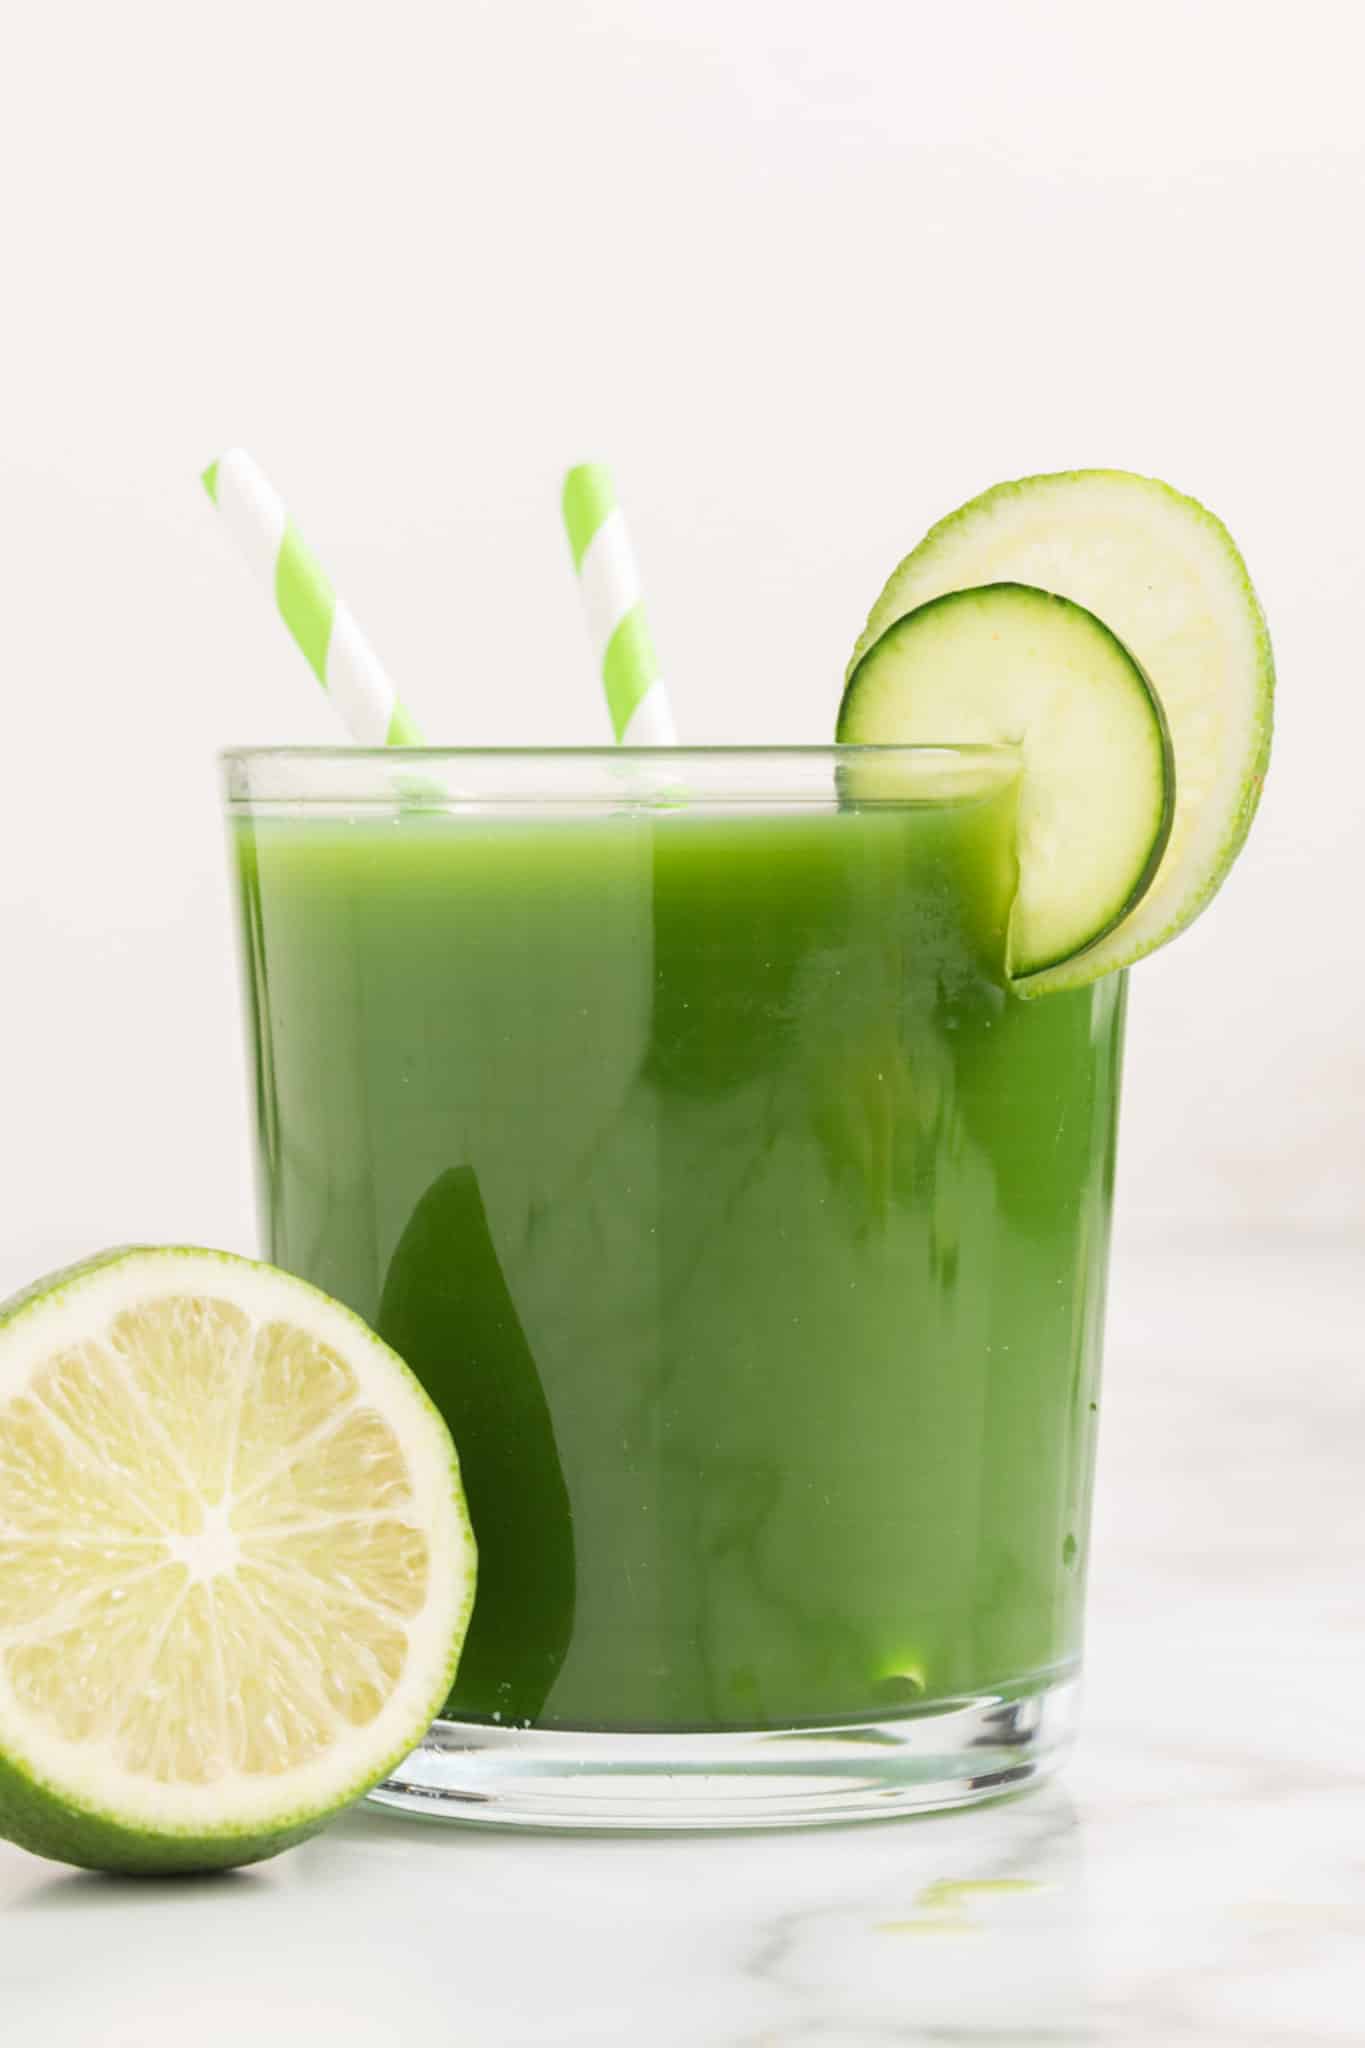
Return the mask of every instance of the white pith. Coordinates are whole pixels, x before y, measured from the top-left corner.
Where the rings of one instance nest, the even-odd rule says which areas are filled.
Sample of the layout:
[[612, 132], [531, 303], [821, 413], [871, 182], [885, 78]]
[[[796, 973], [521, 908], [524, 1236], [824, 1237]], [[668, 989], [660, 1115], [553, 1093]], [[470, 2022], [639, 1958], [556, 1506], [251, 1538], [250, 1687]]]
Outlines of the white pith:
[[[419, 1387], [360, 1321], [300, 1281], [225, 1255], [180, 1250], [133, 1252], [65, 1279], [0, 1322], [0, 1574], [0, 1729], [0, 1751], [8, 1763], [70, 1804], [129, 1827], [188, 1836], [246, 1832], [326, 1810], [359, 1790], [418, 1737], [439, 1700], [472, 1587], [473, 1551], [448, 1437]], [[138, 1611], [152, 1586], [170, 1588], [164, 1631], [127, 1651], [131, 1673], [141, 1646], [149, 1677], [174, 1629], [190, 1640], [188, 1613], [209, 1618], [191, 1639], [212, 1642], [214, 1655], [156, 1698], [201, 1698], [222, 1729], [199, 1740], [200, 1776], [178, 1775], [169, 1747], [176, 1722], [139, 1691], [123, 1729], [73, 1740], [32, 1703], [35, 1667], [68, 1720], [80, 1718], [82, 1666], [47, 1649], [60, 1640], [88, 1654], [95, 1683], [108, 1686], [111, 1667], [99, 1644], [118, 1641], [117, 1616]], [[161, 1381], [140, 1357], [120, 1356], [111, 1335], [121, 1315], [168, 1302], [226, 1304], [241, 1340], [178, 1431]], [[268, 1716], [271, 1697], [306, 1698], [320, 1753], [291, 1763], [269, 1735], [252, 1736], [253, 1770], [225, 1761], [248, 1706], [223, 1694], [223, 1669], [241, 1667], [242, 1644], [270, 1643], [275, 1675], [259, 1679]], [[48, 1608], [25, 1612], [24, 1559], [60, 1559], [59, 1593]], [[48, 1468], [30, 1462], [27, 1486], [13, 1483], [32, 1444], [46, 1454], [55, 1443], [71, 1487], [49, 1499], [31, 1482]], [[285, 1390], [284, 1420], [297, 1383], [301, 1434], [273, 1459], [269, 1391]], [[153, 1767], [131, 1770], [119, 1758], [134, 1718], [158, 1728]], [[330, 1655], [367, 1678], [339, 1708], [316, 1684]], [[87, 1382], [97, 1392], [118, 1388], [120, 1407], [79, 1407]], [[256, 1458], [249, 1484], [236, 1484], [245, 1448]], [[266, 1369], [271, 1343], [285, 1347], [274, 1379]], [[127, 1446], [149, 1448], [152, 1462], [140, 1469]], [[420, 1562], [399, 1584], [393, 1560]], [[73, 1578], [82, 1571], [97, 1577], [82, 1593]]]

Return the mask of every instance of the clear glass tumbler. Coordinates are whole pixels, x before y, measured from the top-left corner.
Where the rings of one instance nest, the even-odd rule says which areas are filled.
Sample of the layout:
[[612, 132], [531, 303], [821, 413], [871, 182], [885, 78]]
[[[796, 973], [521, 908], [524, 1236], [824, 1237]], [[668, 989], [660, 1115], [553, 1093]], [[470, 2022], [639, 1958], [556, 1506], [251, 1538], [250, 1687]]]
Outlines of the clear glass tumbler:
[[410, 1362], [451, 1424], [480, 1551], [479, 1594], [456, 1686], [440, 1721], [377, 1798], [415, 1811], [526, 1826], [690, 1828], [834, 1821], [968, 1803], [1035, 1777], [1059, 1759], [1072, 1727], [1079, 1664], [1124, 1003], [1124, 979], [1026, 1001], [1006, 981], [1006, 932], [1016, 885], [1017, 755], [1008, 747], [535, 752], [284, 750], [231, 753], [224, 764], [244, 941], [267, 1255], [352, 1305]]

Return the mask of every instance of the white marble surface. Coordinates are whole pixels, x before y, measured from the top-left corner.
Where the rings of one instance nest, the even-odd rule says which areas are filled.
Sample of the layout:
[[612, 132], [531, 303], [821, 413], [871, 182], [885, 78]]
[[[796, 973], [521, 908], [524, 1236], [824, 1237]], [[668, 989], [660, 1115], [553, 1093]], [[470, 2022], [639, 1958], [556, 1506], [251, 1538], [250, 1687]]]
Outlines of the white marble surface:
[[1079, 1752], [1055, 1785], [969, 1814], [800, 1835], [691, 1840], [512, 1838], [420, 1826], [360, 1811], [278, 1863], [226, 1878], [140, 1885], [71, 1874], [0, 1845], [0, 2004], [7, 2039], [98, 2048], [222, 2048], [317, 2039], [337, 2048], [408, 2042], [709, 2044], [1058, 2043], [1228, 2044], [1228, 2048], [1365, 2041], [1365, 1786], [1360, 1731], [1365, 1685], [1365, 1258], [1345, 1249], [1118, 1257], [1110, 1340], [1092, 1592], [1087, 1708]]

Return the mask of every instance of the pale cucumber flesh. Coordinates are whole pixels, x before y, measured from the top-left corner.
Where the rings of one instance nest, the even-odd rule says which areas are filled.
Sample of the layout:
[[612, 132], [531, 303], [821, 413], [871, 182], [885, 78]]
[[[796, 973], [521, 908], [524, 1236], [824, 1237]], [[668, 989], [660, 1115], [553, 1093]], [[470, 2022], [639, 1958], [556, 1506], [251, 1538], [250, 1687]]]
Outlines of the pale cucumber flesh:
[[856, 744], [1013, 744], [1021, 750], [1023, 765], [1019, 821], [1020, 884], [1011, 930], [1010, 971], [1027, 977], [1085, 952], [1130, 914], [1155, 874], [1170, 831], [1174, 802], [1174, 766], [1162, 708], [1142, 668], [1107, 626], [1080, 605], [1029, 585], [1001, 583], [946, 594], [897, 619], [864, 653], [849, 678], [838, 720], [837, 739]]
[[1055, 591], [1090, 609], [1118, 635], [1151, 679], [1166, 717], [1176, 764], [1175, 815], [1158, 871], [1138, 903], [1110, 932], [1075, 957], [1039, 974], [1024, 993], [1082, 985], [1167, 943], [1197, 916], [1217, 892], [1246, 836], [1260, 796], [1271, 740], [1274, 666], [1266, 623], [1242, 557], [1223, 523], [1202, 504], [1155, 479], [1119, 470], [1092, 469], [1041, 475], [994, 486], [937, 523], [892, 574], [871, 613], [850, 670], [899, 618], [946, 592], [1003, 581], [1020, 581]]

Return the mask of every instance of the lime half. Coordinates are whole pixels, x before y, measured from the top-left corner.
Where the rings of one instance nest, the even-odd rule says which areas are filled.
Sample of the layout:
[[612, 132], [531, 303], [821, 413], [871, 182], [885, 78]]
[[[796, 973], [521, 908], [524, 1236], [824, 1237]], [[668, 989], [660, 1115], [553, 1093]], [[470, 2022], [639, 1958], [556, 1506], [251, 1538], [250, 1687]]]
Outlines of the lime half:
[[92, 1868], [150, 1873], [227, 1867], [270, 1855], [305, 1837], [381, 1778], [419, 1741], [449, 1690], [473, 1596], [475, 1555], [453, 1447], [443, 1422], [406, 1366], [357, 1318], [308, 1285], [267, 1267], [202, 1249], [118, 1250], [49, 1278], [0, 1308], [0, 1832], [34, 1852]]
[[[1082, 470], [999, 484], [940, 521], [895, 570], [874, 606], [850, 664], [851, 674], [899, 618], [948, 592], [997, 583], [1023, 583], [1066, 597], [1102, 619], [1149, 677], [1164, 714], [1173, 754], [1174, 812], [1161, 860], [1137, 901], [1115, 926], [1075, 954], [1022, 982], [1023, 994], [1084, 984], [1167, 943], [1196, 917], [1218, 889], [1246, 836], [1257, 805], [1269, 755], [1274, 674], [1268, 630], [1244, 563], [1223, 523], [1199, 503], [1155, 479], [1115, 470]], [[932, 736], [946, 743], [965, 737], [949, 725]], [[1084, 865], [1089, 849], [1078, 843], [1073, 862]]]

